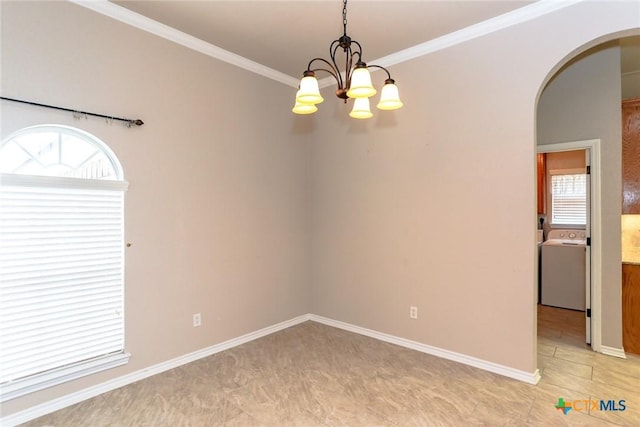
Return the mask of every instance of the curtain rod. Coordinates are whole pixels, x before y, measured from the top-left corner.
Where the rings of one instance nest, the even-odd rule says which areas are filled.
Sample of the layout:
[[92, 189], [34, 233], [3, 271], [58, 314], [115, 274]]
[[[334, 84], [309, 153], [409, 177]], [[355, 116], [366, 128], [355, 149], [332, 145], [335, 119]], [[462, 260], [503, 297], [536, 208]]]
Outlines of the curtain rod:
[[75, 115], [81, 115], [99, 117], [111, 120], [115, 120], [124, 122], [125, 126], [130, 127], [134, 125], [139, 127], [145, 123], [139, 119], [130, 119], [111, 116], [83, 111], [75, 110], [67, 108], [32, 102], [28, 101], [5, 97], [0, 96], [0, 99], [15, 102], [41, 107], [55, 109], [63, 111], [71, 112]]

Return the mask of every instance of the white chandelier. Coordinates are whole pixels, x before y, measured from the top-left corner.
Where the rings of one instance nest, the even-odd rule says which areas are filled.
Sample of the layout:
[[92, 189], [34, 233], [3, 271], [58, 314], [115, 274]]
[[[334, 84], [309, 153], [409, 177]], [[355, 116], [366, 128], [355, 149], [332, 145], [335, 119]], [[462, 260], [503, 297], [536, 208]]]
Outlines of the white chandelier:
[[[347, 0], [343, 0], [343, 35], [330, 44], [330, 55], [331, 61], [321, 58], [315, 58], [310, 61], [301, 81], [296, 95], [295, 104], [292, 111], [297, 114], [311, 114], [317, 111], [317, 105], [325, 100], [320, 94], [318, 82], [314, 72], [321, 71], [327, 72], [335, 78], [338, 86], [335, 94], [346, 103], [349, 98], [354, 98], [353, 108], [349, 116], [356, 118], [365, 119], [373, 116], [370, 109], [369, 98], [378, 93], [372, 84], [369, 68], [378, 68], [383, 70], [388, 74], [381, 92], [377, 108], [383, 110], [393, 110], [401, 108], [403, 104], [399, 97], [398, 89], [388, 70], [380, 65], [367, 65], [362, 59], [362, 47], [356, 40], [352, 40], [347, 34]], [[343, 49], [345, 56], [345, 69], [341, 73], [336, 61], [336, 54], [339, 48]], [[312, 68], [313, 62], [319, 61], [330, 68]]]

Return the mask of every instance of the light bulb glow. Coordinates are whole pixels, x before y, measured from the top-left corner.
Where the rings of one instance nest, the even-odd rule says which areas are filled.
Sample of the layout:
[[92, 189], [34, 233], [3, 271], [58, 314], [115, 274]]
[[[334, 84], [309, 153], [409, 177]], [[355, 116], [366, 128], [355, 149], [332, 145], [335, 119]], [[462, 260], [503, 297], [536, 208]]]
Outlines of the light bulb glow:
[[297, 102], [307, 104], [317, 104], [323, 102], [323, 99], [320, 93], [317, 79], [313, 76], [306, 76], [301, 79], [300, 85], [300, 89], [297, 94], [296, 99]]
[[369, 102], [369, 98], [355, 98], [353, 108], [349, 115], [353, 118], [364, 119], [371, 118], [373, 115], [370, 110]]
[[350, 98], [367, 98], [375, 95], [377, 91], [372, 85], [370, 73], [366, 66], [355, 68], [352, 74], [350, 87], [346, 95]]
[[403, 104], [399, 97], [398, 88], [390, 78], [382, 88], [379, 103], [377, 104], [377, 108], [383, 110], [393, 110], [401, 108]]
[[[295, 105], [292, 109], [292, 112], [296, 114], [300, 114], [302, 115], [315, 113], [318, 109], [315, 104], [303, 103], [296, 100]], [[296, 94], [296, 99], [297, 99], [298, 96], [300, 91], [299, 90]]]
[[295, 114], [300, 114], [302, 115], [315, 113], [318, 109], [315, 104], [308, 104], [300, 103], [296, 102], [296, 103], [292, 110]]

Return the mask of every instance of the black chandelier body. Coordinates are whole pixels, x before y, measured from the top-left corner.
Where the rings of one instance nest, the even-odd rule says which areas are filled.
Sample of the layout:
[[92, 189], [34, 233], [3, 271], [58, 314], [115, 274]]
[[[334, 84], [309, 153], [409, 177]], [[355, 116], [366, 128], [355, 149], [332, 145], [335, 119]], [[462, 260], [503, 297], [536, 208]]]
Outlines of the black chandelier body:
[[[318, 110], [316, 106], [323, 101], [315, 75], [319, 71], [327, 72], [335, 79], [337, 84], [336, 95], [346, 103], [349, 98], [354, 98], [354, 107], [350, 115], [356, 118], [368, 118], [372, 116], [369, 106], [369, 98], [377, 93], [376, 89], [372, 86], [369, 68], [376, 68], [384, 70], [387, 75], [377, 107], [384, 110], [392, 110], [402, 107], [395, 82], [386, 68], [378, 65], [367, 65], [362, 58], [362, 45], [347, 35], [347, 0], [343, 0], [343, 35], [332, 42], [329, 49], [330, 61], [321, 57], [314, 58], [310, 61], [301, 81], [299, 89], [296, 95], [296, 103], [292, 111], [297, 114], [310, 114]], [[339, 50], [343, 51], [345, 56], [343, 73], [341, 72], [336, 57]], [[326, 67], [313, 68], [314, 63], [322, 62]]]

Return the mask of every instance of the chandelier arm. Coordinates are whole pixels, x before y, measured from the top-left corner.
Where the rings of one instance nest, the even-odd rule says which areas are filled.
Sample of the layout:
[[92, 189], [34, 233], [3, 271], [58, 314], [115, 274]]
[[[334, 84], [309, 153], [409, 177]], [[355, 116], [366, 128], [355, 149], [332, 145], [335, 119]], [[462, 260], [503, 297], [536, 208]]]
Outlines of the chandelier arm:
[[316, 68], [312, 70], [310, 70], [315, 72], [318, 71], [323, 71], [328, 73], [332, 76], [339, 82], [337, 75], [332, 71], [328, 69], [322, 68]]
[[387, 75], [387, 79], [391, 79], [391, 77], [390, 73], [385, 67], [373, 64], [369, 65], [367, 65], [367, 68], [377, 68], [381, 69], [385, 71]]
[[320, 61], [326, 64], [330, 67], [331, 67], [331, 71], [327, 70], [325, 71], [329, 71], [332, 74], [337, 74], [337, 68], [331, 63], [327, 60], [323, 58], [317, 57], [318, 58], [313, 58], [308, 64], [307, 70], [310, 71], [314, 71], [311, 67], [314, 62], [316, 61]]
[[360, 43], [355, 40], [351, 40], [351, 43], [356, 45], [358, 46], [358, 50], [352, 52], [352, 56], [354, 56], [357, 54], [358, 58], [358, 62], [357, 60], [356, 63], [360, 62], [364, 62], [362, 60], [362, 50], [363, 50], [360, 44]]
[[337, 39], [332, 42], [329, 47], [329, 53], [330, 57], [333, 61], [335, 70], [338, 70], [337, 64], [335, 62], [335, 57], [337, 49], [341, 46], [341, 42], [340, 39]]
[[[330, 62], [323, 58], [313, 58], [309, 63], [307, 69], [307, 71], [314, 71], [312, 72], [320, 71], [324, 71], [330, 74], [335, 78], [339, 85], [340, 83], [341, 85], [341, 78], [338, 71], [337, 70]], [[320, 61], [328, 65], [331, 69], [321, 68], [311, 68], [312, 64], [316, 61]]]
[[353, 73], [354, 67], [354, 57], [356, 66], [361, 63], [363, 63], [362, 58], [362, 48], [360, 44], [355, 40], [351, 40], [351, 44], [357, 45], [358, 49], [356, 50], [352, 49], [350, 45], [348, 48], [348, 53], [347, 57], [348, 61], [346, 65], [345, 73], [347, 74], [346, 79], [347, 79], [346, 88], [350, 88], [351, 84], [351, 78]]
[[340, 40], [335, 40], [330, 47], [330, 56], [332, 63], [331, 67], [335, 71], [336, 77], [338, 84], [338, 89], [345, 89], [345, 82], [341, 73], [338, 65], [336, 59], [336, 53], [338, 48], [342, 47]]
[[353, 52], [350, 46], [345, 49], [345, 56], [346, 54], [345, 63], [345, 85], [344, 89], [347, 90], [350, 88], [351, 84], [351, 80], [353, 60]]

